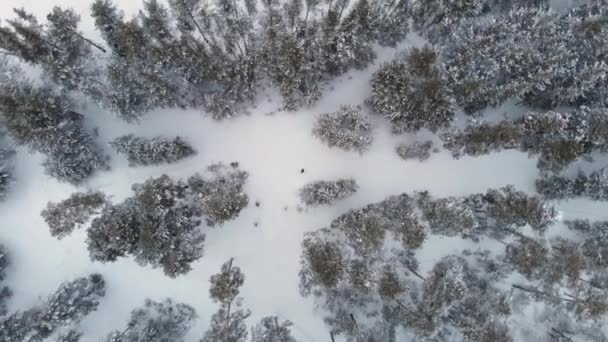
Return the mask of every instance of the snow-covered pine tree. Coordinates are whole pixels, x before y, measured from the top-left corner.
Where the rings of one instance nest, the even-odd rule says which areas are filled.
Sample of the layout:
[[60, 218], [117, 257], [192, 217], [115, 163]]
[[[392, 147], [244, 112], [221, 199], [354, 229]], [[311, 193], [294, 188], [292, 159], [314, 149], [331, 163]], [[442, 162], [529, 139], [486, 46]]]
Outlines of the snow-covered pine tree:
[[210, 280], [210, 295], [213, 300], [220, 303], [220, 307], [218, 311], [212, 315], [209, 329], [204, 334], [200, 342], [243, 342], [247, 341], [248, 332], [245, 321], [252, 313], [248, 310], [241, 309], [241, 299], [237, 297], [239, 293], [239, 289], [243, 284], [245, 279], [239, 267], [233, 265], [233, 258], [221, 265], [221, 272], [212, 276]]
[[164, 163], [173, 163], [185, 158], [192, 156], [196, 153], [193, 147], [180, 137], [170, 139], [162, 137], [155, 137], [150, 139], [129, 134], [117, 138], [110, 142], [113, 149], [122, 154], [126, 154], [130, 166], [143, 166], [154, 165]]
[[9, 146], [4, 138], [4, 133], [0, 129], [0, 201], [4, 200], [6, 197], [10, 188], [11, 184], [14, 180], [13, 160], [12, 160], [15, 153]]
[[54, 294], [47, 298], [43, 304], [24, 311], [18, 311], [0, 320], [0, 340], [10, 342], [42, 341], [49, 337], [60, 328], [74, 328], [86, 316], [97, 309], [101, 299], [105, 294], [105, 282], [101, 274], [91, 274], [90, 276], [79, 278], [61, 285]]
[[289, 321], [284, 321], [280, 322], [277, 316], [269, 316], [267, 317], [263, 317], [260, 321], [252, 330], [251, 342], [298, 342], [291, 334], [291, 327], [293, 323]]
[[155, 267], [161, 267], [168, 276], [173, 277], [187, 273], [191, 268], [190, 264], [202, 257], [204, 235], [198, 228], [202, 213], [192, 202], [192, 196], [187, 190], [187, 185], [180, 181], [177, 182], [164, 175], [133, 186], [135, 195], [121, 203], [105, 207], [100, 216], [93, 220], [89, 229], [87, 243], [91, 259], [95, 261], [111, 262], [128, 255], [133, 255], [138, 263]]
[[608, 201], [608, 169], [604, 168], [587, 174], [581, 170], [575, 177], [555, 176], [546, 176], [536, 181], [536, 188], [538, 192], [548, 199], [566, 199], [579, 197], [583, 197], [591, 199], [595, 201]]
[[36, 86], [26, 81], [17, 81], [13, 79], [2, 85], [2, 94], [0, 98], [0, 113], [8, 133], [17, 144], [24, 145], [35, 151], [45, 154], [47, 158], [43, 164], [48, 174], [60, 180], [76, 184], [81, 182], [97, 170], [107, 168], [107, 159], [81, 124], [82, 115], [73, 110], [75, 104], [63, 93], [58, 93], [50, 85]]
[[412, 159], [416, 159], [422, 162], [430, 158], [433, 146], [433, 142], [429, 140], [423, 142], [417, 141], [412, 144], [405, 143], [399, 144], [396, 148], [396, 152], [401, 159], [407, 160]]
[[390, 62], [383, 64], [373, 76], [371, 82], [372, 93], [367, 102], [375, 112], [384, 115], [392, 124], [394, 133], [399, 134], [424, 128], [436, 131], [449, 125], [453, 118], [454, 112], [450, 98], [446, 80], [436, 62], [437, 52], [428, 47], [422, 48], [413, 48]]
[[0, 27], [0, 48], [25, 62], [41, 66], [45, 76], [49, 78], [67, 90], [78, 90], [92, 97], [96, 100], [100, 100], [103, 94], [104, 87], [100, 80], [93, 52], [95, 49], [105, 53], [104, 48], [82, 35], [78, 28], [80, 18], [73, 10], [54, 7], [47, 17], [47, 24], [39, 23], [36, 17], [22, 9], [14, 9], [17, 18], [7, 21], [10, 27]]
[[358, 185], [354, 179], [341, 179], [334, 181], [317, 181], [308, 184], [301, 189], [299, 194], [303, 203], [309, 206], [326, 205], [352, 196], [358, 190]]
[[205, 216], [208, 225], [213, 226], [233, 219], [249, 204], [249, 197], [244, 191], [245, 183], [248, 177], [248, 172], [238, 169], [238, 163], [233, 163], [229, 166], [220, 163], [211, 165], [207, 168], [207, 172], [203, 175], [197, 174], [188, 179], [188, 187], [192, 194], [194, 200], [194, 204]]
[[96, 192], [90, 191], [85, 193], [81, 192], [73, 193], [69, 198], [58, 203], [49, 202], [46, 208], [40, 214], [49, 227], [51, 235], [60, 239], [72, 233], [74, 229], [83, 225], [89, 220], [92, 215], [99, 213], [100, 209], [107, 204], [106, 196], [101, 192]]
[[313, 134], [330, 147], [337, 147], [343, 150], [348, 151], [354, 150], [361, 153], [367, 150], [373, 141], [371, 123], [368, 117], [362, 114], [360, 110], [347, 106], [341, 106], [340, 110], [333, 113], [327, 113], [321, 114], [317, 120], [313, 129]]
[[166, 299], [162, 302], [158, 302], [147, 299], [142, 307], [136, 309], [131, 312], [131, 316], [126, 328], [122, 331], [116, 331], [109, 334], [106, 339], [107, 342], [183, 342], [193, 322], [197, 317], [196, 310], [187, 304], [179, 303], [175, 303], [170, 299]]
[[7, 286], [3, 285], [3, 281], [5, 280], [6, 276], [6, 269], [9, 265], [9, 258], [8, 253], [4, 245], [0, 244], [0, 318], [8, 313], [7, 306], [7, 300], [12, 296], [12, 292]]

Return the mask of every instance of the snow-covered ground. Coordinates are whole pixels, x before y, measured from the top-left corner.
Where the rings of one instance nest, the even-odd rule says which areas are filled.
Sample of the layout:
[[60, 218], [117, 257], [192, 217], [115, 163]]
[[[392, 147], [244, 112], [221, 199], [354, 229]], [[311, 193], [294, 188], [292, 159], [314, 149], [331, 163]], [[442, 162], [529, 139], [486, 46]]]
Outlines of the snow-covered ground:
[[[241, 292], [245, 306], [253, 311], [250, 324], [264, 316], [275, 315], [294, 322], [294, 335], [301, 341], [328, 341], [328, 330], [322, 320], [322, 314], [314, 309], [314, 298], [304, 298], [298, 293], [300, 245], [304, 233], [321, 228], [342, 212], [401, 193], [425, 189], [438, 196], [463, 195], [512, 184], [518, 189], [531, 193], [537, 176], [536, 161], [519, 152], [505, 152], [477, 158], [454, 159], [444, 151], [423, 162], [401, 160], [393, 150], [398, 143], [414, 136], [392, 136], [387, 122], [375, 117], [374, 142], [369, 151], [362, 155], [328, 148], [312, 136], [311, 129], [317, 114], [336, 110], [343, 104], [360, 105], [367, 96], [369, 78], [380, 62], [389, 59], [399, 49], [409, 45], [421, 45], [421, 40], [412, 35], [400, 48], [380, 50], [377, 64], [364, 71], [353, 71], [338, 79], [317, 105], [307, 110], [293, 113], [277, 112], [273, 94], [261, 96], [258, 106], [250, 114], [234, 120], [218, 123], [195, 111], [157, 111], [147, 114], [138, 125], [129, 125], [92, 105], [85, 109], [89, 126], [99, 128], [99, 140], [103, 143], [125, 133], [147, 136], [182, 136], [198, 150], [198, 155], [175, 164], [152, 167], [129, 168], [124, 157], [107, 150], [112, 157], [112, 170], [98, 174], [79, 189], [46, 177], [40, 165], [42, 157], [20, 149], [17, 161], [17, 182], [7, 201], [0, 205], [0, 241], [7, 245], [12, 261], [7, 280], [15, 295], [9, 302], [11, 310], [27, 308], [53, 292], [60, 283], [93, 272], [101, 272], [107, 280], [108, 292], [98, 309], [83, 321], [84, 341], [97, 341], [111, 330], [124, 327], [131, 310], [141, 305], [146, 297], [159, 300], [167, 297], [192, 305], [198, 311], [199, 319], [191, 331], [188, 341], [198, 341], [217, 307], [208, 297], [209, 276], [218, 271], [221, 264], [233, 256], [247, 278]], [[62, 240], [53, 239], [39, 214], [49, 201], [57, 202], [68, 197], [70, 193], [87, 189], [102, 190], [116, 203], [131, 195], [131, 185], [165, 173], [178, 178], [186, 178], [213, 163], [237, 161], [250, 175], [246, 188], [251, 203], [234, 221], [207, 231], [205, 255], [187, 275], [170, 280], [162, 271], [140, 266], [127, 257], [110, 264], [90, 263], [85, 243], [86, 233], [81, 230]], [[361, 187], [353, 197], [331, 206], [299, 211], [297, 190], [310, 181], [353, 177]], [[425, 273], [442, 256], [471, 245], [459, 239], [433, 238], [416, 254]], [[596, 219], [608, 219], [608, 204], [584, 201], [571, 201], [558, 204], [564, 218], [586, 217]], [[1, 16], [10, 16], [6, 8], [23, 6], [38, 15], [46, 14], [59, 0], [1, 0], [0, 11]], [[87, 18], [88, 0], [62, 0]], [[125, 0], [120, 2], [122, 8], [134, 14], [140, 5], [138, 1]], [[83, 22], [83, 31], [92, 32], [92, 24], [89, 18]], [[512, 104], [493, 111], [499, 114], [510, 111]], [[252, 205], [259, 199], [260, 207]]]

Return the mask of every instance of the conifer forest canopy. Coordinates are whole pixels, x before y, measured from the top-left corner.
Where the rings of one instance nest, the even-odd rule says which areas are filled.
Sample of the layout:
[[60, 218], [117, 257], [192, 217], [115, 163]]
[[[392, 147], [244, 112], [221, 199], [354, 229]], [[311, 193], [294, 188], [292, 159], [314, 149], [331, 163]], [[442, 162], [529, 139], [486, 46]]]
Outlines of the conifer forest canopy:
[[608, 0], [3, 0], [0, 4], [0, 342], [411, 342], [608, 342]]

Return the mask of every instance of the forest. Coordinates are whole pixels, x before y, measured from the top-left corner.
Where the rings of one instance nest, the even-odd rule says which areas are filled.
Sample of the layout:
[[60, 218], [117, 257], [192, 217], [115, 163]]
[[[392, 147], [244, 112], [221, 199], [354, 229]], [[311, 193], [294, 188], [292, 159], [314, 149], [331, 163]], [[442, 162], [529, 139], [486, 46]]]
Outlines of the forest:
[[608, 27], [608, 0], [143, 0], [135, 5], [127, 0], [56, 0], [56, 4], [34, 6], [30, 0], [12, 0], [0, 9], [0, 342], [9, 342], [511, 342], [608, 342]]

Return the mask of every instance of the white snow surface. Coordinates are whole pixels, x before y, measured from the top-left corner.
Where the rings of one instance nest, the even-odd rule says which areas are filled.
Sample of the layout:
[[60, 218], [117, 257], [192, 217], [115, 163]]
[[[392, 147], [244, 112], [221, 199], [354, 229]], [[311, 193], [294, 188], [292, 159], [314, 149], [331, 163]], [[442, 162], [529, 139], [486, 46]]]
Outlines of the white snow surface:
[[[99, 139], [112, 158], [110, 171], [98, 173], [85, 184], [77, 188], [44, 175], [41, 165], [42, 156], [19, 148], [17, 160], [17, 181], [6, 202], [0, 204], [0, 242], [7, 245], [11, 260], [6, 284], [14, 290], [14, 297], [9, 301], [10, 311], [28, 308], [49, 295], [63, 282], [98, 271], [107, 281], [107, 292], [98, 309], [82, 321], [83, 341], [98, 341], [112, 330], [125, 328], [131, 310], [142, 305], [146, 298], [161, 300], [167, 297], [194, 306], [199, 316], [186, 341], [198, 341], [208, 326], [209, 318], [219, 307], [208, 298], [209, 276], [218, 272], [222, 263], [232, 257], [247, 277], [241, 292], [244, 307], [253, 311], [247, 323], [254, 324], [263, 316], [274, 315], [294, 322], [293, 333], [301, 342], [329, 341], [329, 331], [323, 321], [323, 312], [315, 307], [315, 298], [303, 298], [298, 291], [302, 234], [327, 226], [340, 213], [402, 193], [428, 189], [434, 196], [456, 196], [479, 192], [512, 184], [518, 189], [531, 193], [537, 176], [536, 159], [518, 152], [502, 152], [476, 158], [466, 157], [456, 161], [446, 152], [434, 154], [426, 162], [404, 161], [395, 153], [395, 146], [401, 141], [413, 141], [415, 136], [393, 136], [385, 119], [374, 116], [374, 143], [364, 155], [329, 148], [313, 137], [311, 131], [317, 114], [336, 111], [342, 104], [361, 105], [369, 92], [369, 79], [380, 63], [405, 47], [424, 43], [419, 37], [411, 35], [398, 49], [379, 49], [376, 64], [363, 71], [353, 71], [336, 80], [318, 104], [309, 109], [296, 112], [276, 112], [276, 96], [269, 94], [262, 95], [250, 114], [226, 122], [215, 122], [197, 110], [161, 110], [148, 113], [139, 124], [129, 125], [93, 105], [85, 109], [89, 126], [99, 128]], [[216, 162], [229, 163], [236, 160], [250, 174], [246, 187], [251, 202], [236, 219], [216, 228], [206, 229], [205, 255], [187, 275], [172, 279], [164, 275], [162, 270], [139, 266], [129, 257], [110, 264], [92, 263], [89, 259], [85, 243], [86, 231], [82, 229], [61, 240], [54, 239], [39, 214], [49, 201], [58, 202], [68, 197], [72, 192], [90, 189], [104, 191], [115, 204], [132, 195], [131, 185], [162, 174], [184, 179]], [[194, 146], [199, 154], [178, 163], [149, 167], [130, 168], [124, 157], [116, 154], [107, 145], [108, 141], [127, 133], [150, 137], [160, 135], [171, 137], [179, 135]], [[310, 181], [353, 177], [361, 187], [356, 194], [332, 206], [298, 210], [298, 190]], [[93, 27], [88, 14], [89, 1], [81, 0], [1, 0], [0, 17], [12, 17], [7, 8], [24, 7], [42, 18], [56, 4], [69, 5], [84, 17], [83, 30], [90, 33]], [[475, 245], [462, 239], [432, 237], [417, 254], [422, 273], [428, 272], [440, 257]], [[608, 205], [579, 200], [557, 203], [564, 218], [608, 219]], [[128, 14], [136, 13], [140, 1], [123, 0], [117, 3]], [[491, 115], [509, 113], [514, 106], [510, 104], [492, 111]], [[260, 207], [252, 205], [259, 199]]]

